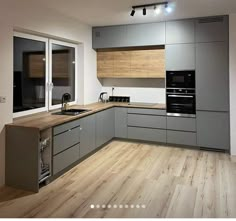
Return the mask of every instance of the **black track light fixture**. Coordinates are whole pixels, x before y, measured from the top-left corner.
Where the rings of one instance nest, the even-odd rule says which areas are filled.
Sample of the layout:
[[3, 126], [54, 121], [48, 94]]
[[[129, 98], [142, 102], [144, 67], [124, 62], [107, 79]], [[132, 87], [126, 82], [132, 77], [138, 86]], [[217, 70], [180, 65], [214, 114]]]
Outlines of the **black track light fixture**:
[[132, 6], [132, 10], [130, 14], [131, 17], [132, 15], [132, 18], [135, 14], [135, 9], [139, 9], [139, 8], [141, 9], [142, 7], [143, 11], [143, 16], [147, 15], [147, 10], [146, 8], [150, 7], [154, 7], [154, 9], [157, 15], [158, 14], [161, 12], [161, 6], [164, 6], [166, 11], [166, 12], [170, 13], [172, 10], [173, 9], [169, 7], [169, 5], [168, 1], [164, 1], [166, 2], [160, 2], [154, 3], [143, 5], [138, 5]]
[[143, 8], [143, 14], [145, 17], [146, 13], [146, 8]]
[[135, 10], [134, 8], [131, 12], [130, 16], [134, 16], [135, 12]]

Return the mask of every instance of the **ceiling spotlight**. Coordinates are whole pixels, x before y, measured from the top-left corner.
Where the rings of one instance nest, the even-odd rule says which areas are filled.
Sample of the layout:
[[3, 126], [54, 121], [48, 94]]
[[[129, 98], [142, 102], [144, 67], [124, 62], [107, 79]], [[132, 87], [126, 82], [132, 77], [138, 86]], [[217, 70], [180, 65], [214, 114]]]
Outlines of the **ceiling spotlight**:
[[134, 16], [135, 12], [135, 10], [134, 8], [131, 12], [130, 16]]
[[156, 6], [154, 6], [154, 11], [156, 16], [157, 15], [161, 13], [161, 8]]
[[167, 4], [165, 5], [165, 9], [167, 13], [171, 13], [172, 12], [172, 8]]
[[146, 13], [146, 8], [143, 8], [143, 14], [145, 17]]

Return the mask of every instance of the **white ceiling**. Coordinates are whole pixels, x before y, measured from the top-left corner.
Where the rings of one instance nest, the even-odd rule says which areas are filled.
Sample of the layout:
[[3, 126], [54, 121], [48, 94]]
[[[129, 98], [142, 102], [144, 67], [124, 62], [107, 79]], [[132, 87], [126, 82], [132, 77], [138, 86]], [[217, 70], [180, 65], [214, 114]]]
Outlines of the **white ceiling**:
[[41, 0], [39, 1], [35, 0], [35, 2], [40, 3], [41, 6], [50, 8], [55, 10], [67, 16], [72, 17], [90, 25], [95, 26], [99, 26], [114, 25], [123, 24], [142, 23], [176, 19], [185, 18], [206, 16], [215, 15], [220, 15], [232, 13], [236, 13], [236, 0], [170, 0], [171, 4], [175, 7], [174, 11], [170, 14], [167, 15], [163, 14], [155, 16], [152, 9], [147, 9], [147, 16], [143, 16], [141, 11], [137, 11], [134, 17], [130, 17], [131, 7], [132, 5], [136, 5], [157, 2], [162, 2], [165, 0]]

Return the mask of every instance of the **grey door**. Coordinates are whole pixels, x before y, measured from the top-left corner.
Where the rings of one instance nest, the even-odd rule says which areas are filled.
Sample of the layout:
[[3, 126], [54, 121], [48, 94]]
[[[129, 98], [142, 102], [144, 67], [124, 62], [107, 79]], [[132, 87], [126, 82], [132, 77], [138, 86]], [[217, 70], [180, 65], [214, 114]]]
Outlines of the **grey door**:
[[102, 48], [106, 48], [123, 47], [127, 45], [127, 26], [123, 25], [121, 26], [117, 26], [101, 27], [93, 28], [93, 48], [97, 49]]
[[197, 142], [198, 146], [203, 147], [219, 149], [229, 150], [230, 144], [229, 120], [229, 113], [225, 112], [215, 112], [197, 111]]
[[193, 44], [176, 44], [172, 45], [166, 45], [166, 70], [195, 70], [195, 45]]
[[205, 42], [224, 41], [228, 41], [228, 16], [219, 16], [217, 17], [213, 17], [203, 18], [196, 20], [196, 42]]
[[227, 111], [229, 110], [229, 81], [228, 58], [228, 43], [224, 42], [214, 42], [212, 43], [198, 43], [196, 46], [196, 94], [197, 92], [196, 106], [197, 110]]
[[181, 21], [172, 21], [166, 22], [166, 44], [172, 44], [191, 43], [195, 43], [195, 21], [193, 20], [183, 20]]
[[115, 137], [120, 138], [127, 138], [127, 108], [122, 108], [116, 107], [115, 110]]
[[162, 22], [158, 23], [140, 24], [128, 25], [127, 28], [127, 46], [139, 46], [158, 45], [164, 45], [165, 43], [165, 22]]
[[80, 142], [80, 158], [88, 154], [96, 148], [95, 139], [95, 115], [91, 115], [82, 119], [81, 120], [81, 125]]

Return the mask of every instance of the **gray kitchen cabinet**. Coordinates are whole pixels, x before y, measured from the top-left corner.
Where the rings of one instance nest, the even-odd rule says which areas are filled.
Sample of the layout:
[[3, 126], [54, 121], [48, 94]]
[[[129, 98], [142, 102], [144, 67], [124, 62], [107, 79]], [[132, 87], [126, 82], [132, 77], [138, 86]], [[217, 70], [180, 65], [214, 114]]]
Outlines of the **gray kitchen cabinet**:
[[53, 137], [53, 154], [55, 155], [80, 142], [80, 125], [77, 126], [77, 127], [69, 129], [66, 131]]
[[54, 133], [53, 140], [53, 155], [52, 159], [53, 165], [53, 175], [54, 175], [66, 168], [72, 164], [80, 158], [80, 140], [81, 122], [80, 120], [76, 120], [54, 127], [53, 130], [53, 135]]
[[228, 41], [228, 16], [219, 16], [215, 17], [201, 18], [196, 20], [196, 42], [200, 43], [205, 42], [225, 41]]
[[96, 140], [95, 144], [96, 142], [96, 148], [99, 147], [105, 143], [104, 132], [104, 115], [103, 111], [96, 113], [95, 117], [96, 127], [96, 137], [95, 142]]
[[96, 127], [96, 148], [101, 146], [113, 138], [115, 133], [114, 116], [114, 108], [113, 108], [99, 112], [95, 115]]
[[127, 46], [143, 46], [160, 45], [164, 45], [165, 43], [165, 22], [161, 22], [157, 23], [137, 24], [131, 25], [127, 25]]
[[230, 145], [229, 118], [229, 113], [227, 112], [219, 112], [201, 111], [197, 111], [197, 143], [199, 147], [203, 147], [216, 149], [229, 150]]
[[93, 48], [95, 49], [110, 48], [114, 48], [127, 46], [127, 26], [123, 25], [119, 25], [121, 26], [113, 26], [101, 27], [97, 27], [93, 28]]
[[127, 121], [128, 126], [137, 127], [153, 128], [160, 129], [166, 129], [166, 116], [147, 115], [134, 114], [128, 114], [128, 123]]
[[115, 109], [115, 137], [120, 138], [127, 138], [127, 108], [117, 107]]
[[80, 147], [78, 143], [77, 145], [73, 146], [70, 148], [60, 153], [53, 157], [53, 174], [56, 174], [69, 166], [75, 162], [79, 159], [79, 149]]
[[170, 144], [186, 145], [191, 146], [197, 146], [197, 140], [196, 133], [191, 132], [177, 131], [168, 130], [167, 133], [167, 143]]
[[191, 118], [175, 117], [167, 117], [167, 129], [170, 130], [185, 131], [196, 132], [196, 118]]
[[195, 44], [175, 44], [173, 45], [166, 45], [166, 70], [172, 71], [173, 70], [195, 70]]
[[105, 143], [109, 141], [114, 138], [115, 134], [115, 125], [114, 112], [114, 108], [109, 108], [111, 109], [108, 109], [102, 112], [104, 112], [104, 131]]
[[228, 43], [224, 42], [213, 42], [211, 43], [200, 43], [196, 44], [196, 106], [197, 110], [222, 111], [229, 111], [229, 67]]
[[95, 137], [95, 124], [95, 114], [82, 118], [81, 121], [81, 125], [80, 142], [80, 158], [84, 157], [85, 156], [94, 150], [95, 150], [96, 146]]
[[166, 143], [166, 130], [164, 129], [154, 129], [150, 128], [134, 127], [128, 127], [128, 138], [131, 139], [147, 141], [157, 142]]
[[181, 20], [179, 21], [172, 21], [166, 22], [166, 44], [174, 44], [191, 43], [195, 43], [195, 21], [193, 20]]
[[164, 110], [160, 109], [155, 109], [149, 108], [151, 109], [143, 108], [128, 108], [128, 114], [138, 114], [151, 115], [166, 116], [166, 110], [162, 109]]

